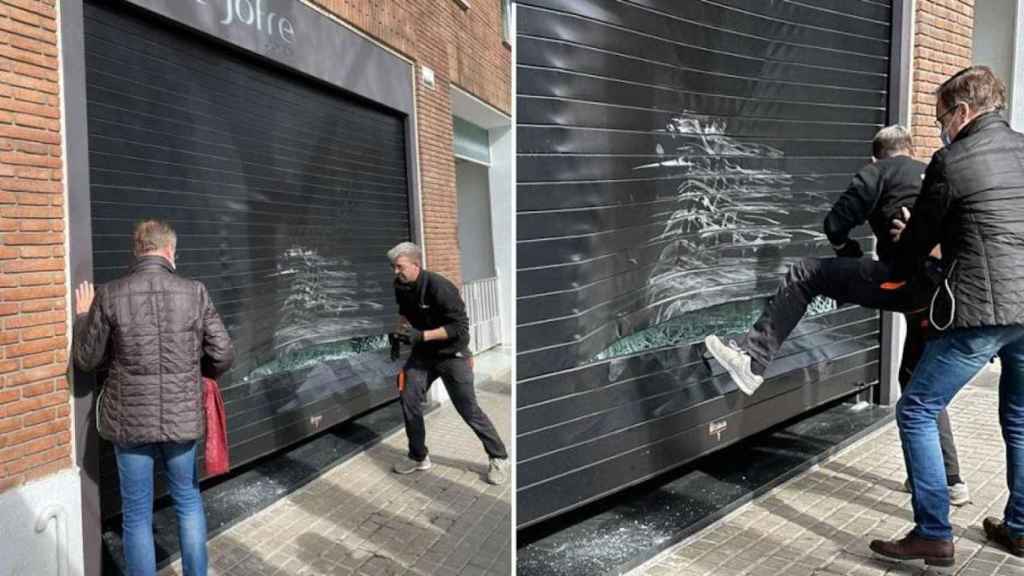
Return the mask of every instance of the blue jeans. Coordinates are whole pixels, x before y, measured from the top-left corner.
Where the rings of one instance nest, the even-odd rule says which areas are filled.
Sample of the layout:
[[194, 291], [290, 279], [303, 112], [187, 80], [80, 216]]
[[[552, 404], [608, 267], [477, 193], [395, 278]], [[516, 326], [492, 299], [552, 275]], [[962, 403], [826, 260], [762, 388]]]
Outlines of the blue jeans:
[[153, 576], [156, 572], [153, 532], [154, 464], [157, 458], [161, 458], [164, 464], [169, 489], [174, 505], [177, 517], [184, 576], [206, 576], [208, 559], [206, 546], [207, 536], [206, 522], [199, 487], [199, 476], [196, 455], [196, 442], [182, 443], [169, 443], [165, 442], [130, 446], [115, 445], [123, 510], [123, 529], [124, 557], [128, 576]]
[[902, 441], [905, 461], [912, 485], [912, 499], [916, 536], [935, 540], [952, 540], [953, 534], [949, 519], [949, 499], [945, 470], [940, 447], [937, 417], [961, 388], [975, 376], [993, 356], [999, 356], [1002, 362], [1002, 373], [999, 385], [999, 416], [1007, 452], [1007, 479], [1010, 495], [1004, 513], [1004, 521], [1013, 536], [1024, 536], [1024, 410], [1024, 326], [1008, 326], [959, 329], [937, 335], [928, 342], [911, 380], [898, 403], [896, 417]]

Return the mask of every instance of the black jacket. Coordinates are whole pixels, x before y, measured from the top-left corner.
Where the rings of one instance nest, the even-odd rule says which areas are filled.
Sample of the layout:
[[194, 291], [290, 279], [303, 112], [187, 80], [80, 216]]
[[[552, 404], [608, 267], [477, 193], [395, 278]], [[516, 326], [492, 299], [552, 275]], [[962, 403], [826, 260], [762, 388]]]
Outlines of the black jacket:
[[1024, 323], [1024, 135], [1013, 131], [999, 113], [993, 112], [978, 117], [961, 130], [949, 146], [936, 152], [927, 168], [921, 194], [912, 210], [912, 216], [897, 246], [897, 272], [907, 278], [912, 273], [935, 244], [941, 244], [943, 258], [956, 304], [953, 328], [1013, 325]]
[[113, 443], [125, 445], [155, 442], [184, 442], [202, 438], [205, 428], [201, 373], [216, 378], [230, 367], [234, 358], [231, 340], [203, 285], [175, 275], [168, 261], [160, 256], [147, 256], [139, 259], [126, 276], [96, 288], [95, 299], [88, 313], [77, 316], [73, 329], [73, 357], [77, 368], [89, 372], [106, 365], [107, 373], [97, 404], [97, 421], [100, 435]]
[[464, 302], [456, 286], [440, 274], [422, 270], [416, 282], [408, 285], [395, 281], [395, 292], [400, 314], [415, 328], [422, 331], [444, 327], [449, 337], [447, 340], [424, 342], [415, 347], [414, 353], [442, 357], [469, 356], [469, 320]]
[[876, 252], [881, 260], [888, 261], [894, 256], [893, 243], [889, 235], [890, 221], [900, 214], [900, 207], [912, 207], [919, 194], [926, 164], [906, 156], [896, 156], [868, 164], [855, 175], [847, 189], [835, 203], [824, 222], [824, 230], [831, 243], [838, 246], [848, 241], [850, 232], [867, 221], [877, 239]]

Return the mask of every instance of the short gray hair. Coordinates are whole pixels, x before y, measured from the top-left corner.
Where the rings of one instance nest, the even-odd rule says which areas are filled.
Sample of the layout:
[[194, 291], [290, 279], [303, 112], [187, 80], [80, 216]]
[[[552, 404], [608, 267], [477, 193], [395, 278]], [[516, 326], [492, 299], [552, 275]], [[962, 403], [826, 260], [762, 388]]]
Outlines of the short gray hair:
[[135, 225], [133, 233], [133, 251], [136, 257], [168, 248], [176, 249], [177, 235], [170, 225], [163, 221], [154, 219], [148, 219], [139, 222]]
[[411, 242], [402, 242], [395, 246], [387, 252], [388, 259], [392, 264], [400, 257], [407, 257], [419, 265], [422, 261], [422, 251], [419, 246]]
[[884, 159], [889, 158], [901, 151], [910, 152], [913, 150], [912, 139], [910, 132], [901, 125], [892, 125], [883, 128], [877, 132], [873, 139], [872, 147], [873, 149], [873, 156], [877, 159]]

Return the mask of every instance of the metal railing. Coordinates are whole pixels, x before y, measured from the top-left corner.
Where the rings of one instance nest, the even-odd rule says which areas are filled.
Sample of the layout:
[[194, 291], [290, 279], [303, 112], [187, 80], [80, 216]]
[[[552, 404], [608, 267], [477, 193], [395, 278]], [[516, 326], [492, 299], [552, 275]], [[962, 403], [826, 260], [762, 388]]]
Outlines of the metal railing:
[[501, 330], [498, 279], [494, 277], [464, 283], [461, 293], [466, 305], [470, 323], [470, 350], [474, 355], [501, 344]]

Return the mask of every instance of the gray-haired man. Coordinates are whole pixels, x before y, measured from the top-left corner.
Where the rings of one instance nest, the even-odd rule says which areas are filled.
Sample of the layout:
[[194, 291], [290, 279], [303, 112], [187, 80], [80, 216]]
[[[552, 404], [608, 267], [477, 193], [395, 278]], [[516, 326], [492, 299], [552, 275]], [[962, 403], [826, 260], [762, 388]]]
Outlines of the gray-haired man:
[[395, 274], [395, 291], [404, 338], [412, 347], [412, 352], [399, 377], [400, 395], [409, 447], [408, 457], [393, 467], [397, 474], [407, 474], [430, 469], [432, 465], [428, 453], [422, 407], [429, 387], [434, 380], [441, 379], [458, 413], [479, 437], [490, 460], [487, 482], [504, 485], [508, 477], [507, 451], [491, 421], [478, 405], [474, 388], [474, 379], [469, 350], [469, 321], [465, 306], [457, 288], [447, 278], [422, 268], [422, 253], [418, 246], [404, 241], [390, 250], [388, 256]]
[[[791, 267], [782, 284], [755, 324], [739, 342], [724, 343], [715, 335], [708, 336], [705, 341], [708, 350], [728, 371], [739, 389], [752, 395], [763, 382], [763, 374], [786, 339], [804, 315], [811, 301], [819, 295], [870, 308], [904, 313], [908, 323], [908, 333], [899, 375], [900, 386], [906, 386], [922, 353], [929, 329], [928, 306], [936, 285], [929, 275], [919, 272], [907, 280], [896, 274], [894, 262], [897, 246], [889, 231], [893, 218], [904, 218], [920, 193], [925, 165], [911, 157], [912, 141], [909, 132], [901, 126], [890, 126], [880, 130], [873, 139], [873, 161], [861, 169], [832, 207], [824, 222], [824, 230], [839, 258], [805, 258]], [[948, 415], [943, 409], [938, 416], [944, 466], [950, 501], [955, 505], [966, 505], [970, 500], [969, 490], [961, 477], [956, 449]], [[848, 237], [851, 230], [868, 222], [877, 239], [878, 260], [863, 256], [859, 244]], [[908, 478], [904, 485], [909, 489], [912, 481]]]

